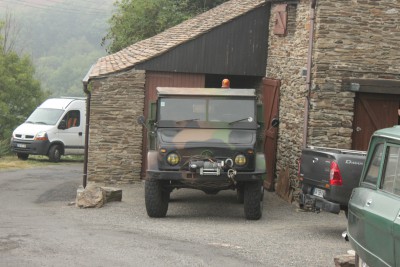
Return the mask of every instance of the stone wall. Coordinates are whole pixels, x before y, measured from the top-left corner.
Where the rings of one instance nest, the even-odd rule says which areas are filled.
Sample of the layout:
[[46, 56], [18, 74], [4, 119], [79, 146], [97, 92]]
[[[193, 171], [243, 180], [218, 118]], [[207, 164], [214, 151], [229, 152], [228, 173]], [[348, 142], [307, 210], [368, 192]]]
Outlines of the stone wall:
[[141, 166], [142, 160], [142, 126], [138, 125], [136, 121], [138, 116], [142, 115], [144, 107], [145, 77], [145, 71], [130, 70], [122, 73], [91, 81], [92, 92], [91, 97], [89, 141], [88, 180], [94, 182], [104, 182], [108, 184], [117, 183], [129, 183], [140, 179]]
[[391, 0], [372, 1], [368, 0], [341, 0], [337, 1], [323, 0], [317, 0], [314, 59], [313, 80], [309, 128], [309, 145], [325, 146], [350, 149], [352, 142], [352, 127], [354, 112], [354, 93], [346, 91], [343, 79], [350, 78], [400, 79], [400, 55], [398, 48], [400, 41], [400, 2]]
[[297, 5], [288, 4], [288, 27], [286, 36], [278, 36], [273, 33], [273, 28], [275, 24], [275, 11], [276, 5], [271, 5], [271, 10], [269, 34], [269, 44], [266, 77], [281, 80], [279, 113], [280, 121], [278, 137], [277, 162], [277, 176], [284, 170], [288, 168], [292, 182], [296, 182], [297, 166], [297, 161], [300, 156], [303, 138], [304, 111], [306, 92], [306, 80], [301, 71], [306, 68], [307, 63], [309, 16], [310, 6], [309, 1], [304, 0], [300, 0]]

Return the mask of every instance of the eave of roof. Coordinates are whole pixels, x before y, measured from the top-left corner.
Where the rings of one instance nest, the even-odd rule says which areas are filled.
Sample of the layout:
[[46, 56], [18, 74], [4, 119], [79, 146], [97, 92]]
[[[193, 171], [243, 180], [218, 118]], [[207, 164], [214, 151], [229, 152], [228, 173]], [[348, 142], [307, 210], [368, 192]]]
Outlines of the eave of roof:
[[265, 4], [267, 0], [231, 0], [220, 5], [191, 19], [185, 21], [150, 38], [138, 42], [116, 53], [100, 58], [92, 67], [88, 74], [88, 79], [104, 76], [133, 68], [134, 66], [164, 53], [182, 44], [194, 39], [199, 36], [252, 10]]

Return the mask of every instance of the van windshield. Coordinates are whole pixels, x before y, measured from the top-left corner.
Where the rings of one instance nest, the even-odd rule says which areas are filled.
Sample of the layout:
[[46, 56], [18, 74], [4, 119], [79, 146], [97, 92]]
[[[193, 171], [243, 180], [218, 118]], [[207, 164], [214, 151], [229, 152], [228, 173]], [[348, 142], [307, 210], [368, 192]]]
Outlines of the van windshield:
[[26, 123], [38, 124], [49, 125], [55, 125], [63, 113], [65, 111], [60, 109], [39, 108], [32, 113], [26, 121]]

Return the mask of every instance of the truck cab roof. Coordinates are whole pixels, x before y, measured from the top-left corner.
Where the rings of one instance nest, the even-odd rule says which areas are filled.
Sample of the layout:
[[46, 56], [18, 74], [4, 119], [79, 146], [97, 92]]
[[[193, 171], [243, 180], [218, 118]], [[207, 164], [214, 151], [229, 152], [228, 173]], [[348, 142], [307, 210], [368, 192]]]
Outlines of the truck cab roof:
[[235, 97], [245, 97], [254, 98], [256, 97], [255, 93], [255, 89], [235, 89], [213, 88], [199, 88], [165, 87], [157, 87], [157, 92], [158, 96], [212, 96]]

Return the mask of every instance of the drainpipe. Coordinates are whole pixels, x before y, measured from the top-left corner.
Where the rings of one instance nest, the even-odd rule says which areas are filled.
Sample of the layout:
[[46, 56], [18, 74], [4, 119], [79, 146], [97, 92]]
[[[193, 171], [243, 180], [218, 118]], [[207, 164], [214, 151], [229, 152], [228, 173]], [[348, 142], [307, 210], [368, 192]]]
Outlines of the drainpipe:
[[87, 95], [86, 104], [86, 116], [85, 135], [84, 156], [83, 180], [82, 184], [84, 188], [86, 188], [87, 182], [88, 153], [89, 135], [90, 115], [91, 91], [88, 88], [90, 76], [93, 66], [92, 66], [87, 74], [84, 78], [82, 82], [83, 82], [83, 89], [86, 95]]
[[316, 4], [317, 0], [311, 0], [310, 19], [310, 24], [309, 41], [307, 61], [307, 69], [306, 84], [306, 88], [307, 94], [305, 104], [304, 122], [303, 135], [303, 148], [307, 148], [308, 136], [308, 131], [309, 113], [311, 93], [311, 78], [312, 58], [313, 46], [314, 36], [315, 12]]

